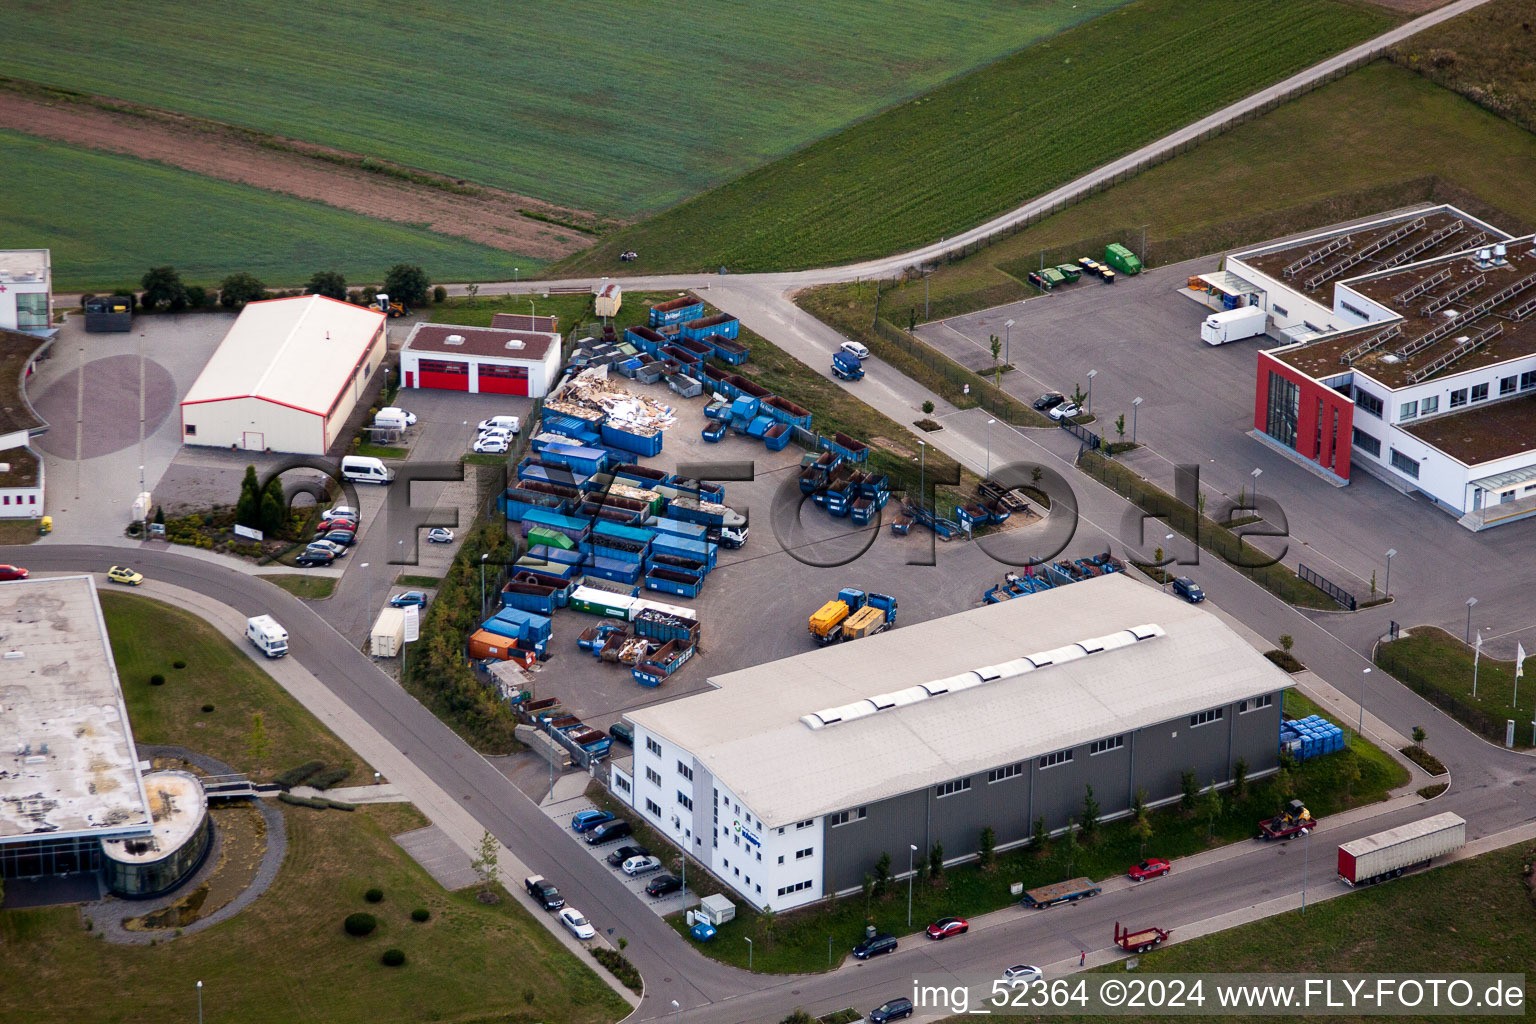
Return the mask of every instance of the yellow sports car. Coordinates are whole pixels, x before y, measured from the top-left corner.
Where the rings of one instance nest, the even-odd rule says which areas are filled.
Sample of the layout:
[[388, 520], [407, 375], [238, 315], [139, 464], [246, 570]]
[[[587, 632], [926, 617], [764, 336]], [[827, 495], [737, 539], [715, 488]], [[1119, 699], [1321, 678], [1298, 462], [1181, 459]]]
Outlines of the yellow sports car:
[[108, 581], [135, 586], [141, 584], [144, 579], [142, 574], [124, 566], [112, 566], [107, 573]]

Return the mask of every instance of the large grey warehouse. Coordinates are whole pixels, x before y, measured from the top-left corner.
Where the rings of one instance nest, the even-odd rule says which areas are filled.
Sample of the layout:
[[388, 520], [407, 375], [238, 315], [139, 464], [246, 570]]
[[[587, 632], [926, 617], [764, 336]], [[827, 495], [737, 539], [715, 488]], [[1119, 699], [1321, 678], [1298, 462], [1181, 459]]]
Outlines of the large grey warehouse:
[[1228, 781], [1238, 758], [1257, 776], [1276, 768], [1282, 693], [1291, 680], [1215, 615], [1119, 573], [720, 676], [711, 691], [627, 714], [635, 731], [634, 760], [614, 763], [610, 783], [620, 797], [758, 908], [786, 909], [858, 887], [884, 851], [902, 865], [908, 844], [927, 850], [941, 842], [949, 860], [974, 855], [982, 828], [990, 826], [1003, 847], [1026, 841], [1038, 816], [1056, 830], [1079, 812], [1089, 784], [1106, 817], [1126, 812], [1138, 787], [1153, 803], [1178, 796], [1183, 772], [1193, 770], [1202, 784]]

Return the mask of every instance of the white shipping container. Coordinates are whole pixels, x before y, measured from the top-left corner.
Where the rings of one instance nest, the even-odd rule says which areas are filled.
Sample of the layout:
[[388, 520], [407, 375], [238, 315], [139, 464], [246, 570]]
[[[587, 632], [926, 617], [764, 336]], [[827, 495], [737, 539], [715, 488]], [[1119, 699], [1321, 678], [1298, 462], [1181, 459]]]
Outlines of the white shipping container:
[[1365, 884], [1449, 853], [1466, 844], [1465, 820], [1453, 813], [1447, 812], [1341, 845], [1338, 856], [1338, 874], [1349, 885]]
[[401, 646], [404, 641], [405, 625], [405, 609], [385, 606], [381, 611], [371, 630], [370, 639], [370, 651], [373, 657], [393, 657], [399, 654]]
[[1210, 345], [1217, 345], [1260, 335], [1265, 332], [1267, 319], [1264, 309], [1260, 306], [1249, 306], [1213, 313], [1203, 323], [1201, 329], [1201, 340]]

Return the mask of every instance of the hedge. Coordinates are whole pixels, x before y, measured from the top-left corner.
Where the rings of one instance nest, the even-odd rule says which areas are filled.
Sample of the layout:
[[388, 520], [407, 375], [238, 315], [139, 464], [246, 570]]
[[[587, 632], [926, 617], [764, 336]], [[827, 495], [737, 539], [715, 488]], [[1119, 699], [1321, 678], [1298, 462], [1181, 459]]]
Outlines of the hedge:
[[308, 779], [325, 768], [325, 763], [321, 761], [309, 761], [297, 767], [289, 769], [276, 776], [274, 782], [286, 790], [302, 784]]

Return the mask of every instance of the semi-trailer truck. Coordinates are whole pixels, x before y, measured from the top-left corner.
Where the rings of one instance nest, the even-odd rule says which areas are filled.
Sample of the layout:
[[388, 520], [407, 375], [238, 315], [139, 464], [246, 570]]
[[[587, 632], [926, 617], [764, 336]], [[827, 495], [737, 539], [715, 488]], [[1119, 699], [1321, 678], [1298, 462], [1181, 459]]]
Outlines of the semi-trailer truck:
[[1466, 844], [1466, 821], [1454, 813], [1447, 812], [1343, 844], [1338, 849], [1338, 872], [1340, 880], [1351, 886], [1371, 884], [1401, 875], [1404, 871], [1429, 864], [1433, 858], [1446, 855]]
[[1206, 344], [1214, 346], [1265, 334], [1267, 316], [1262, 306], [1247, 306], [1211, 314], [1201, 325], [1201, 338]]

